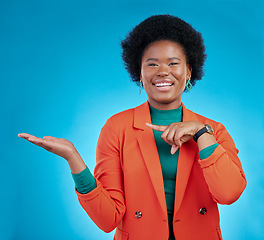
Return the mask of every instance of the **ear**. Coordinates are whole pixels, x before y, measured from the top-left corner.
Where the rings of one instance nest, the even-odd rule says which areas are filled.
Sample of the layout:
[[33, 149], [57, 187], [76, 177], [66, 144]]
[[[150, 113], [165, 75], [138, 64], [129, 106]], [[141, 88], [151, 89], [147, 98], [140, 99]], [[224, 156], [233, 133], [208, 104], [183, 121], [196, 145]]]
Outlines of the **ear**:
[[191, 79], [192, 72], [192, 68], [190, 64], [187, 64], [187, 79]]

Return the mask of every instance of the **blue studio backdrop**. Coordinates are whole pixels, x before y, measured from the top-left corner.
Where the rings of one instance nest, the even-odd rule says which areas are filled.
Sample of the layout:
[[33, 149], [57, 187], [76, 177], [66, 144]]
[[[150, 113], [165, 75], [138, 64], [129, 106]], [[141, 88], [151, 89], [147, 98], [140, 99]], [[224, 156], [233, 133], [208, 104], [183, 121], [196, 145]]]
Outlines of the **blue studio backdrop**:
[[264, 211], [263, 114], [263, 79], [264, 33], [263, 0], [203, 0], [197, 1], [159, 0], [114, 0], [110, 1], [68, 0], [48, 0], [42, 1], [24, 0], [0, 0], [0, 102], [1, 106], [0, 117], [1, 128], [0, 141], [0, 240], [63, 239], [85, 240], [112, 239], [114, 232], [107, 234], [98, 229], [78, 203], [70, 171], [65, 160], [17, 137], [18, 133], [25, 132], [41, 137], [48, 135], [67, 139], [73, 142], [89, 168], [93, 171], [95, 164], [95, 149], [100, 130], [110, 116], [123, 110], [137, 106], [147, 100], [145, 92], [139, 95], [137, 86], [131, 82], [122, 62], [120, 42], [135, 25], [151, 15], [168, 13], [178, 16], [191, 24], [202, 33], [205, 41], [207, 56], [204, 78], [190, 92], [184, 94], [183, 102], [190, 109], [224, 124], [231, 135], [240, 151], [239, 155], [248, 180], [247, 188], [238, 201], [230, 206], [220, 206], [221, 224], [224, 240], [263, 239]]

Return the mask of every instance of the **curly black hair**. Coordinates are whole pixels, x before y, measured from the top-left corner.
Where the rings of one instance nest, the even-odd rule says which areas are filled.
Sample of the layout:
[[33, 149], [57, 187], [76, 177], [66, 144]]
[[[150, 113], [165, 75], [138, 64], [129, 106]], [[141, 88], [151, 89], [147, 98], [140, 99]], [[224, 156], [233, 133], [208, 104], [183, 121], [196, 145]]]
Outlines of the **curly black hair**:
[[203, 66], [206, 58], [204, 42], [201, 33], [196, 31], [191, 25], [179, 18], [171, 15], [155, 15], [148, 18], [136, 26], [126, 37], [121, 43], [121, 46], [123, 50], [122, 56], [125, 66], [133, 81], [139, 84], [140, 80], [140, 76], [141, 60], [145, 49], [151, 42], [162, 40], [170, 40], [179, 43], [183, 48], [185, 52], [187, 63], [192, 67], [191, 84], [194, 86], [197, 80], [201, 80], [204, 74]]

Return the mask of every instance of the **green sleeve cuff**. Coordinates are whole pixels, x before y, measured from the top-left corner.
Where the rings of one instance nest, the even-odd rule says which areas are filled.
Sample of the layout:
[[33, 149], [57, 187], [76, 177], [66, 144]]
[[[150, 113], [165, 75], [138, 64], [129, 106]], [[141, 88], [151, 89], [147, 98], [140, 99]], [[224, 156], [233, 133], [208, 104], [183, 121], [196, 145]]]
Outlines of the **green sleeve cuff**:
[[214, 144], [209, 146], [203, 149], [199, 152], [200, 159], [202, 160], [208, 158], [214, 151], [219, 144], [217, 143]]
[[72, 176], [74, 180], [77, 191], [82, 194], [85, 194], [90, 192], [97, 187], [95, 178], [94, 177], [91, 173], [87, 166], [83, 171], [77, 174], [72, 174]]

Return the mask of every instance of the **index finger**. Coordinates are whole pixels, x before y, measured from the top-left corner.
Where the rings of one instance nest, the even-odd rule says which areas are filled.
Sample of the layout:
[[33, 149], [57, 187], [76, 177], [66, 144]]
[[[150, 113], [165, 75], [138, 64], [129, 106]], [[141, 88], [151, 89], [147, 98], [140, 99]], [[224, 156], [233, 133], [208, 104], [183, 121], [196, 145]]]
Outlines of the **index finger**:
[[26, 139], [33, 137], [33, 138], [36, 137], [27, 133], [20, 133], [19, 132], [18, 137]]
[[147, 126], [153, 129], [158, 131], [162, 131], [162, 132], [166, 129], [167, 129], [168, 126], [159, 125], [149, 124], [151, 123], [146, 123]]

